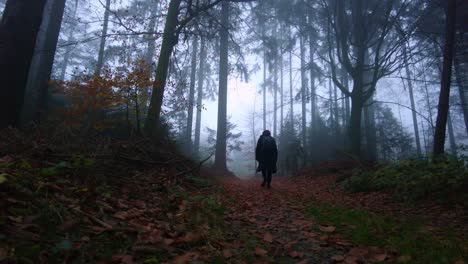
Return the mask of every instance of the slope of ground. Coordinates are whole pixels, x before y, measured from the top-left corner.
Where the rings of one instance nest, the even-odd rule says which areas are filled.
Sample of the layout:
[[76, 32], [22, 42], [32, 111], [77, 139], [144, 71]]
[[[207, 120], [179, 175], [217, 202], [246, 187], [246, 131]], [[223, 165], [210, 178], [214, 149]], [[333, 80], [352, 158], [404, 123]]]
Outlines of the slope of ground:
[[[0, 263], [341, 263], [399, 262], [414, 263], [462, 263], [467, 256], [466, 231], [466, 211], [461, 208], [445, 208], [429, 203], [414, 207], [395, 202], [386, 194], [347, 194], [335, 186], [336, 171], [322, 170], [307, 173], [302, 177], [274, 178], [272, 189], [260, 188], [260, 179], [238, 180], [231, 177], [215, 180], [206, 172], [197, 173], [200, 164], [187, 161], [169, 146], [150, 148], [151, 143], [143, 139], [126, 142], [119, 142], [89, 138], [84, 142], [70, 141], [66, 133], [60, 133], [45, 140], [42, 135], [7, 131], [0, 135]], [[418, 224], [413, 223], [410, 219], [418, 219]]]

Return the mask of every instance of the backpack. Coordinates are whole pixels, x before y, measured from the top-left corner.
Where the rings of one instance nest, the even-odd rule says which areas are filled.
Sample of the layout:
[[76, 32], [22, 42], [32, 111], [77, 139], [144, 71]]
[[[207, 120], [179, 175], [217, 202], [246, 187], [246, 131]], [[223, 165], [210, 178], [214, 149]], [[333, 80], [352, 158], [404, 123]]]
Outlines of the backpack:
[[273, 156], [276, 148], [276, 143], [273, 137], [269, 136], [264, 136], [262, 141], [261, 150], [263, 157]]

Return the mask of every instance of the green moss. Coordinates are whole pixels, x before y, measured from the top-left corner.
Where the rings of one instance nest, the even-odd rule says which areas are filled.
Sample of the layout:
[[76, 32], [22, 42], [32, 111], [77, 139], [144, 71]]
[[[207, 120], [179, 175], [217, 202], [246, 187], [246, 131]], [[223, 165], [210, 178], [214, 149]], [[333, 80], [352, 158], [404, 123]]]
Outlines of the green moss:
[[454, 236], [453, 231], [447, 230], [445, 237], [435, 237], [430, 233], [424, 230], [424, 222], [418, 219], [400, 219], [397, 221], [388, 217], [357, 210], [348, 209], [325, 204], [310, 207], [307, 211], [308, 215], [316, 219], [318, 222], [335, 226], [338, 232], [355, 244], [371, 246], [376, 246], [396, 250], [399, 254], [411, 256], [413, 263], [453, 263], [454, 261], [468, 257], [468, 253], [466, 247], [468, 241], [461, 241]]

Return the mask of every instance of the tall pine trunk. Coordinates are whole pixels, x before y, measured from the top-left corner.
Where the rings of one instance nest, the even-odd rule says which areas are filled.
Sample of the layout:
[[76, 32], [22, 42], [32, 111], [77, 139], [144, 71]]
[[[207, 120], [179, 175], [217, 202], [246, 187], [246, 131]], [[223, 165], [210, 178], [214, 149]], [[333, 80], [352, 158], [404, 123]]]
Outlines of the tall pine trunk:
[[48, 0], [44, 12], [44, 16], [36, 43], [35, 52], [30, 67], [26, 89], [21, 119], [23, 126], [32, 121], [37, 122], [44, 118], [47, 112], [47, 101], [49, 90], [49, 84], [52, 71], [56, 48], [57, 46], [66, 0]]
[[59, 78], [61, 80], [65, 80], [65, 77], [68, 66], [73, 48], [72, 44], [75, 40], [74, 37], [74, 33], [77, 23], [76, 19], [77, 15], [79, 0], [75, 0], [74, 7], [72, 13], [71, 20], [72, 18], [72, 24], [69, 30], [67, 38], [67, 45], [65, 49], [65, 52], [63, 61]]
[[457, 154], [457, 148], [454, 131], [451, 115], [450, 111], [449, 110], [448, 117], [448, 123], [447, 123], [449, 139], [450, 147], [452, 154], [455, 155]]
[[[156, 50], [156, 34], [152, 34], [148, 35], [147, 48], [144, 59], [147, 66], [151, 68], [151, 76], [153, 76], [154, 70], [154, 57]], [[156, 23], [158, 19], [158, 13], [160, 1], [158, 0], [153, 0], [151, 11], [151, 16], [150, 21], [148, 27], [149, 32], [155, 32], [157, 28]], [[150, 99], [150, 93], [151, 87], [148, 87], [142, 90], [142, 97], [147, 100], [143, 101], [141, 106], [143, 115], [146, 115], [148, 110], [148, 103]]]
[[100, 42], [98, 57], [95, 69], [95, 73], [96, 75], [100, 75], [104, 62], [104, 56], [107, 37], [108, 31], [109, 18], [110, 14], [110, 10], [111, 0], [106, 0], [103, 25]]
[[290, 51], [289, 54], [289, 79], [290, 85], [289, 89], [290, 101], [290, 121], [292, 126], [294, 127], [294, 100], [293, 85], [293, 81], [292, 62], [292, 51]]
[[463, 53], [466, 52], [466, 48], [468, 48], [468, 45], [465, 44], [464, 35], [463, 37], [464, 33], [461, 29], [458, 34], [458, 38], [456, 46], [456, 53], [454, 57], [454, 61], [455, 75], [457, 83], [462, 108], [465, 127], [466, 132], [468, 135], [468, 103], [467, 96], [465, 92], [468, 87], [466, 87], [466, 83], [464, 83], [462, 73], [463, 75], [462, 63], [463, 57]]
[[302, 129], [301, 133], [302, 137], [302, 143], [304, 147], [304, 149], [307, 145], [307, 139], [306, 135], [307, 135], [306, 129], [307, 131], [306, 122], [306, 92], [307, 88], [305, 59], [305, 43], [304, 36], [300, 35], [300, 47], [301, 69], [301, 94], [302, 114], [301, 112], [302, 120], [301, 118]]
[[263, 130], [266, 130], [266, 107], [267, 109], [266, 102], [266, 94], [267, 88], [266, 90], [267, 66], [267, 57], [266, 52], [265, 37], [265, 25], [263, 21], [262, 23], [262, 28], [263, 48], [263, 85], [262, 89], [263, 103]]
[[197, 105], [196, 126], [195, 131], [194, 152], [199, 155], [201, 128], [201, 121], [203, 106], [202, 107], [203, 93], [203, 89], [205, 69], [205, 60], [201, 58], [206, 58], [206, 53], [205, 40], [202, 36], [201, 40], [200, 55], [198, 75], [197, 99]]
[[408, 58], [407, 50], [406, 45], [403, 48], [403, 52], [405, 68], [408, 86], [408, 90], [410, 98], [411, 107], [412, 113], [413, 124], [414, 130], [418, 157], [422, 155], [419, 132], [417, 116], [416, 115], [416, 109], [413, 91], [413, 84], [411, 80], [412, 77], [410, 72]]
[[194, 35], [193, 44], [191, 67], [190, 84], [188, 108], [188, 113], [186, 133], [186, 139], [188, 151], [190, 154], [192, 151], [192, 139], [193, 117], [194, 107], [195, 93], [196, 71], [197, 58], [198, 46], [198, 38]]
[[284, 70], [283, 68], [284, 64], [283, 57], [283, 53], [281, 53], [280, 55], [279, 53], [280, 59], [280, 103], [280, 134], [283, 134], [284, 122]]
[[162, 107], [164, 94], [167, 78], [170, 58], [174, 47], [177, 43], [178, 39], [176, 35], [176, 30], [178, 23], [178, 17], [180, 10], [181, 0], [170, 0], [164, 31], [162, 43], [158, 61], [156, 69], [152, 95], [151, 96], [150, 104], [145, 122], [145, 129], [148, 134], [156, 134], [160, 124], [160, 118]]
[[314, 63], [313, 60], [314, 56], [314, 52], [313, 39], [312, 32], [309, 37], [309, 46], [310, 68], [309, 72], [310, 76], [310, 81], [311, 89], [310, 87], [311, 92], [310, 96], [311, 110], [311, 135], [312, 137], [315, 130], [316, 132], [317, 126], [317, 121], [318, 115], [317, 115], [316, 94], [315, 80], [314, 67], [313, 68]]
[[448, 0], [445, 37], [444, 56], [442, 75], [441, 86], [439, 98], [438, 111], [435, 130], [433, 155], [436, 156], [440, 155], [444, 153], [445, 139], [447, 120], [449, 108], [449, 103], [451, 80], [452, 66], [454, 50], [455, 29], [456, 19], [456, 0]]
[[[276, 137], [277, 133], [277, 123], [278, 115], [277, 117], [278, 103], [278, 60], [277, 56], [275, 56], [274, 60], [273, 71], [274, 74], [273, 79], [274, 77], [274, 83], [273, 87], [274, 91], [273, 90], [274, 96], [274, 108], [273, 115], [274, 113], [273, 124], [273, 136]], [[275, 54], [276, 55], [276, 51]]]
[[215, 165], [216, 168], [221, 171], [227, 171], [227, 166], [226, 162], [227, 158], [227, 137], [227, 103], [228, 81], [228, 72], [229, 68], [228, 55], [229, 33], [228, 29], [229, 25], [229, 1], [225, 0], [222, 3], [222, 8], [221, 13], [222, 15], [220, 33], [220, 58], [218, 103], [218, 114], [217, 135], [216, 142]]
[[46, 0], [13, 0], [7, 2], [0, 24], [0, 125], [0, 129], [10, 126], [18, 126], [25, 93], [26, 83], [39, 29], [43, 18], [43, 12]]

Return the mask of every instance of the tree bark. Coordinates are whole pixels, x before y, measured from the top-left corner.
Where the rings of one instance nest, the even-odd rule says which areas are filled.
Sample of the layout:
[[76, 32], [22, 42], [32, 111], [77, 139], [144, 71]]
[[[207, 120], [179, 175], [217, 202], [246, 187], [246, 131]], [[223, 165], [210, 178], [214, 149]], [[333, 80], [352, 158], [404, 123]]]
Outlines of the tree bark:
[[108, 28], [109, 21], [110, 11], [111, 0], [106, 0], [105, 10], [104, 15], [103, 27], [101, 35], [99, 52], [95, 70], [95, 75], [100, 75], [104, 62], [104, 57], [106, 41], [107, 40]]
[[187, 153], [192, 153], [192, 139], [193, 117], [194, 107], [195, 93], [196, 71], [197, 60], [198, 44], [198, 38], [194, 35], [193, 44], [192, 58], [191, 65], [191, 69], [189, 97], [188, 113], [186, 133], [187, 150], [190, 151]]
[[403, 52], [405, 68], [408, 86], [408, 91], [409, 93], [412, 112], [413, 125], [414, 129], [417, 152], [418, 156], [422, 156], [422, 152], [421, 148], [419, 132], [418, 123], [416, 113], [416, 109], [413, 91], [413, 84], [411, 80], [411, 74], [410, 72], [408, 59], [407, 50], [406, 46], [403, 47]]
[[59, 78], [61, 80], [65, 80], [65, 77], [68, 66], [71, 56], [72, 50], [72, 46], [71, 44], [75, 41], [74, 38], [74, 33], [76, 25], [77, 25], [76, 16], [78, 8], [79, 0], [75, 0], [75, 3], [71, 18], [72, 18], [72, 24], [67, 37], [67, 45], [65, 49], [65, 52], [62, 66]]
[[267, 60], [265, 41], [265, 25], [263, 21], [262, 24], [262, 28], [263, 48], [263, 85], [262, 89], [263, 103], [263, 129], [265, 132], [266, 128], [266, 89], [267, 67]]
[[366, 140], [367, 160], [373, 162], [377, 161], [378, 159], [377, 146], [376, 131], [375, 120], [375, 116], [374, 105], [372, 104], [373, 98], [372, 96], [368, 101], [371, 105], [364, 107], [365, 123], [366, 130], [365, 131]]
[[362, 82], [356, 82], [352, 85], [354, 86], [351, 101], [351, 111], [349, 131], [350, 147], [351, 153], [357, 157], [361, 157], [361, 132], [362, 110], [363, 105], [362, 100]]
[[314, 52], [313, 38], [312, 33], [311, 33], [309, 37], [309, 41], [310, 71], [309, 69], [310, 77], [310, 82], [311, 88], [310, 86], [311, 93], [310, 97], [311, 109], [311, 137], [316, 129], [317, 123], [317, 115], [316, 96], [315, 77], [313, 64]]
[[433, 155], [436, 156], [440, 155], [444, 153], [445, 139], [447, 120], [449, 108], [449, 103], [451, 80], [452, 65], [454, 50], [455, 29], [456, 15], [456, 0], [448, 0], [447, 16], [446, 21], [445, 43], [444, 50], [444, 57], [442, 75], [441, 86], [439, 98], [438, 111], [435, 130]]
[[[151, 68], [151, 74], [153, 77], [154, 69], [154, 57], [156, 50], [156, 35], [152, 34], [148, 36], [146, 53], [144, 59], [147, 66]], [[151, 12], [151, 16], [148, 28], [150, 32], [155, 32], [157, 28], [156, 25], [157, 20], [160, 1], [158, 0], [153, 0]], [[148, 87], [142, 90], [142, 98], [146, 98], [146, 101], [142, 102], [142, 113], [146, 116], [148, 109], [148, 103], [150, 99], [150, 93], [151, 87]]]
[[304, 36], [300, 35], [300, 47], [301, 69], [301, 93], [302, 115], [302, 129], [301, 133], [302, 137], [302, 142], [304, 149], [307, 145], [307, 139], [306, 112], [306, 99], [307, 101], [306, 95], [307, 85], [305, 65], [305, 43]]
[[283, 58], [283, 53], [279, 54], [280, 58], [280, 64], [279, 62], [280, 68], [280, 134], [283, 134], [284, 122], [284, 71], [283, 67], [284, 63]]
[[16, 0], [7, 2], [0, 24], [0, 81], [1, 85], [0, 92], [0, 129], [10, 126], [18, 126], [23, 103], [28, 74], [36, 42], [37, 35], [43, 18], [43, 12], [46, 0]]
[[[274, 92], [273, 90], [274, 96], [274, 106], [273, 112], [274, 116], [273, 121], [273, 136], [276, 137], [277, 133], [277, 124], [278, 96], [278, 59], [275, 55], [273, 69], [274, 77], [273, 75], [274, 81], [274, 88], [273, 86]], [[276, 56], [276, 51], [275, 54]]]
[[457, 154], [457, 147], [456, 142], [453, 125], [451, 115], [449, 110], [448, 117], [448, 121], [447, 125], [448, 127], [448, 131], [450, 147], [452, 154], [455, 155]]
[[[200, 143], [201, 127], [201, 120], [203, 108], [202, 104], [203, 96], [203, 89], [205, 69], [205, 61], [204, 59], [200, 59], [199, 62], [198, 78], [197, 99], [197, 107], [196, 124], [195, 133], [194, 150], [196, 154], [199, 154]], [[206, 58], [205, 40], [202, 36], [201, 41], [200, 54], [200, 58], [205, 58]]]
[[35, 51], [29, 72], [24, 101], [21, 120], [22, 126], [32, 121], [37, 122], [43, 119], [47, 111], [47, 101], [49, 90], [49, 84], [59, 35], [65, 6], [66, 0], [48, 0], [44, 12], [43, 19], [36, 43]]
[[[464, 38], [463, 33], [460, 29], [459, 35], [459, 39], [456, 46], [457, 52], [454, 57], [454, 61], [455, 75], [456, 79], [462, 107], [464, 122], [465, 126], [465, 130], [468, 136], [468, 102], [465, 91], [467, 89], [466, 85], [463, 80], [462, 73], [463, 75], [462, 64], [462, 60], [459, 59], [464, 55], [462, 53], [467, 51], [463, 49]], [[461, 54], [456, 54], [459, 52]]]
[[176, 30], [178, 23], [179, 8], [181, 4], [181, 0], [171, 0], [169, 7], [164, 30], [162, 43], [155, 75], [155, 79], [153, 85], [153, 91], [151, 97], [150, 104], [145, 122], [145, 128], [147, 133], [151, 135], [157, 134], [160, 123], [160, 116], [162, 108], [164, 94], [168, 72], [169, 62], [174, 47], [178, 41], [178, 37], [176, 34]]
[[227, 171], [226, 157], [227, 155], [226, 151], [227, 143], [227, 106], [228, 74], [229, 66], [228, 55], [229, 33], [228, 29], [229, 25], [229, 1], [225, 0], [222, 3], [222, 8], [221, 13], [222, 15], [220, 33], [220, 57], [219, 82], [218, 105], [218, 117], [217, 134], [216, 143], [215, 166], [219, 171]]
[[294, 102], [293, 85], [293, 81], [292, 62], [292, 51], [290, 51], [289, 54], [289, 75], [290, 89], [289, 93], [290, 97], [290, 121], [292, 126], [294, 127]]

